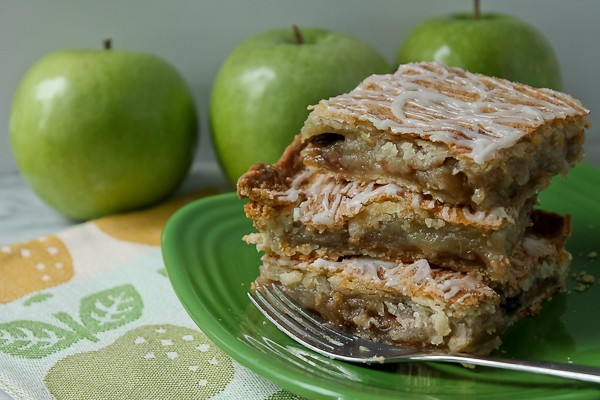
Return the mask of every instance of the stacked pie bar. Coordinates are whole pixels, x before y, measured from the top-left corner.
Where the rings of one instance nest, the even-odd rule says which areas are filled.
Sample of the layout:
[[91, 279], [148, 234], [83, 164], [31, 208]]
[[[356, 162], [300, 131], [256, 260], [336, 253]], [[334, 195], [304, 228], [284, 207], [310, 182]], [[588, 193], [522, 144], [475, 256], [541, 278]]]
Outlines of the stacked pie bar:
[[537, 193], [546, 187], [554, 175], [564, 174], [581, 159], [588, 111], [576, 99], [557, 91], [535, 88], [434, 63], [403, 64], [394, 74], [371, 76], [349, 93], [322, 101], [313, 108], [302, 130], [275, 165], [256, 164], [238, 180], [238, 196], [249, 199], [244, 209], [258, 231], [244, 238], [265, 253], [255, 287], [277, 281], [289, 295], [306, 308], [321, 314], [328, 321], [366, 338], [420, 348], [456, 352], [488, 353], [500, 345], [499, 336], [515, 321], [539, 311], [542, 303], [563, 287], [571, 257], [564, 247], [570, 232], [569, 218], [535, 209]]

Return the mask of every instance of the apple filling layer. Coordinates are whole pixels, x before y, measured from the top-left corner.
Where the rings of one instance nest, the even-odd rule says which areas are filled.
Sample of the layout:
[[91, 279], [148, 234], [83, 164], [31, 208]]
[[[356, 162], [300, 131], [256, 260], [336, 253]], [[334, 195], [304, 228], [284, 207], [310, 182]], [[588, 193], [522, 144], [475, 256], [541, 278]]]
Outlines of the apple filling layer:
[[352, 180], [373, 181], [403, 185], [449, 204], [469, 205], [479, 211], [500, 205], [516, 207], [548, 185], [552, 175], [567, 172], [583, 155], [583, 142], [587, 111], [578, 101], [567, 95], [547, 89], [538, 89], [431, 63], [402, 65], [395, 74], [371, 76], [351, 92], [321, 102], [314, 107], [301, 132], [302, 140], [308, 145], [302, 155], [308, 165], [326, 169]]

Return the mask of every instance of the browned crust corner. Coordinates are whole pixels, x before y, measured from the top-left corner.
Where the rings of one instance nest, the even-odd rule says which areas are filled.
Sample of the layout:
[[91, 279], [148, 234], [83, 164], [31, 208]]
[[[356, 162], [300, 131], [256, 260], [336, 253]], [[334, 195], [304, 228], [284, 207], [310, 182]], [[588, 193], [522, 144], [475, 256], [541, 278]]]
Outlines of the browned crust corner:
[[289, 188], [290, 181], [297, 171], [304, 167], [303, 161], [300, 155], [301, 150], [307, 145], [302, 143], [300, 136], [296, 135], [293, 141], [290, 143], [276, 163], [272, 164], [259, 163], [254, 165], [244, 174], [238, 180], [237, 185], [237, 193], [239, 198], [249, 198], [251, 199], [262, 198], [266, 191], [283, 192]]

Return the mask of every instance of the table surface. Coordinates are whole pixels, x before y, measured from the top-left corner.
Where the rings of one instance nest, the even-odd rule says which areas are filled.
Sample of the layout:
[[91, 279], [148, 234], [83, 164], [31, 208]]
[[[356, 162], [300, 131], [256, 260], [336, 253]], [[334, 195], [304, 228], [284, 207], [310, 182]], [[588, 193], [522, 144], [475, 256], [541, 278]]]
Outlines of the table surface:
[[[77, 223], [64, 217], [41, 201], [30, 188], [18, 172], [0, 174], [0, 246], [29, 240], [60, 231]], [[191, 167], [190, 172], [182, 184], [179, 192], [184, 193], [196, 188], [213, 187], [224, 191], [233, 189], [227, 183], [216, 162], [197, 162]], [[9, 395], [0, 390], [0, 400], [12, 400]]]

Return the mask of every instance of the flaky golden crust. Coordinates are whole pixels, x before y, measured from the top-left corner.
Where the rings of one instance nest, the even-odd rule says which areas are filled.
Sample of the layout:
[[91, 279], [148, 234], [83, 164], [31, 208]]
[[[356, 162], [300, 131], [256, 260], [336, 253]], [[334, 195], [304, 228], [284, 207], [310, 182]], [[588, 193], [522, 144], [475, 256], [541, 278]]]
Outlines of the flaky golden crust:
[[[484, 140], [492, 143], [506, 139], [497, 148], [509, 147], [524, 137], [530, 136], [540, 126], [556, 120], [571, 122], [587, 115], [589, 111], [577, 100], [566, 94], [548, 89], [540, 89], [502, 79], [467, 72], [459, 68], [446, 66], [438, 63], [425, 62], [401, 65], [395, 73], [386, 75], [374, 75], [366, 79], [351, 92], [318, 102], [302, 131], [303, 140], [323, 132], [317, 124], [312, 125], [311, 120], [336, 121], [358, 127], [369, 126], [383, 133], [433, 141], [445, 144], [456, 156], [478, 151], [476, 142]], [[477, 159], [478, 154], [471, 154], [473, 159]]]
[[278, 161], [274, 165], [261, 163], [253, 165], [250, 169], [239, 178], [237, 184], [237, 193], [240, 198], [245, 198], [264, 199], [265, 193], [272, 192], [279, 192], [284, 191], [289, 187], [291, 178], [295, 172], [303, 167], [303, 162], [299, 152], [306, 146], [301, 141], [300, 137], [296, 136], [292, 142], [286, 149]]

